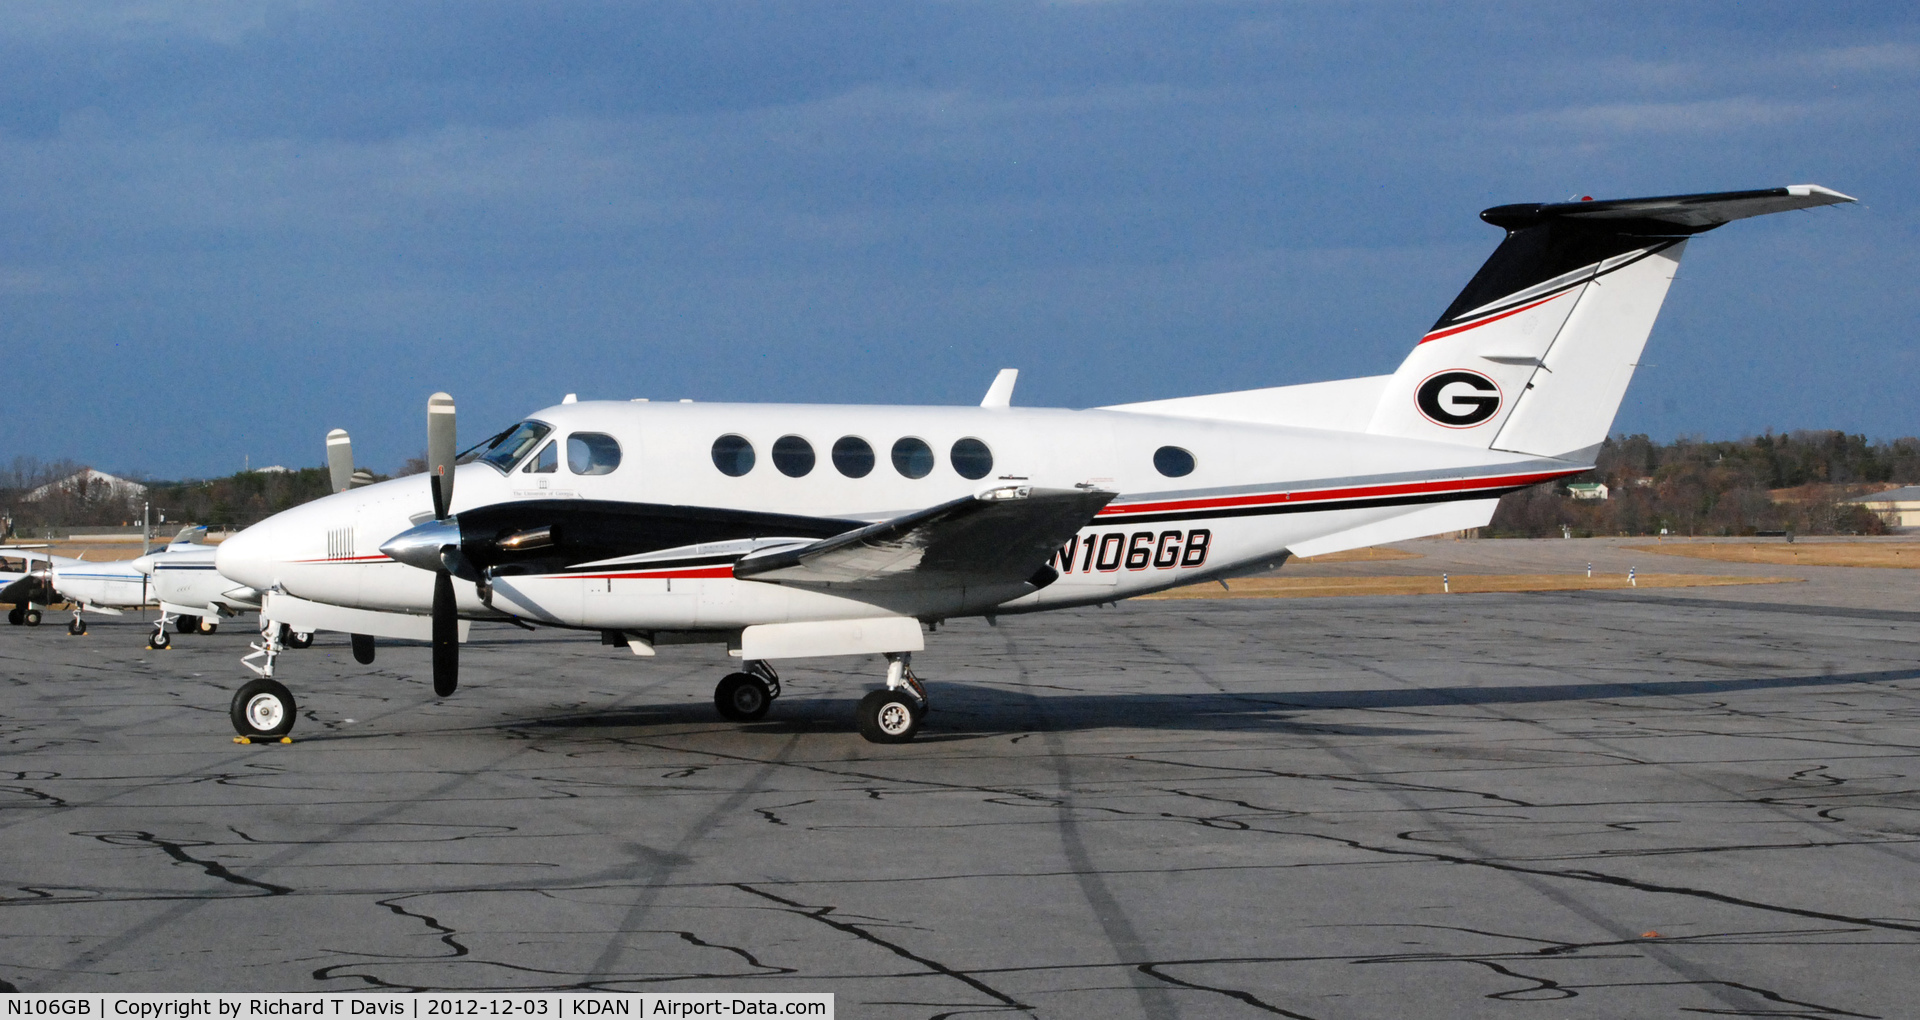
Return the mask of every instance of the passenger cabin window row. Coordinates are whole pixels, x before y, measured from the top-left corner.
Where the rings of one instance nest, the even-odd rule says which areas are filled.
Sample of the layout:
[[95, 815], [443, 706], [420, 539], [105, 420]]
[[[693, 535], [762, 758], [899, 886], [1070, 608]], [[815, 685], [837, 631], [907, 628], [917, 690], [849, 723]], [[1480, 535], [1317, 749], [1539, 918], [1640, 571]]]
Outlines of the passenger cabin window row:
[[[876, 452], [866, 439], [849, 435], [834, 442], [829, 455], [835, 469], [848, 478], [866, 478], [876, 465]], [[816, 465], [816, 454], [810, 441], [801, 436], [788, 434], [775, 441], [770, 452], [775, 468], [786, 476], [798, 478], [808, 475]], [[924, 439], [905, 436], [894, 443], [890, 451], [892, 464], [899, 474], [912, 480], [927, 477], [936, 465], [936, 454]], [[757, 463], [753, 443], [737, 434], [725, 434], [714, 441], [711, 453], [716, 469], [735, 478], [749, 473]], [[992, 472], [993, 457], [988, 445], [976, 438], [969, 437], [956, 441], [949, 450], [949, 462], [960, 476], [978, 481]]]
[[[715, 440], [710, 454], [717, 469], [730, 477], [744, 476], [754, 468], [757, 459], [752, 443], [741, 435], [729, 433]], [[796, 478], [808, 475], [815, 468], [816, 456], [811, 443], [803, 437], [791, 434], [776, 439], [771, 450], [775, 468], [786, 476]], [[936, 465], [935, 453], [927, 442], [917, 437], [903, 437], [892, 444], [891, 459], [896, 472], [912, 480], [927, 477]], [[874, 469], [876, 457], [872, 447], [865, 439], [849, 435], [836, 440], [831, 449], [831, 462], [841, 474], [850, 478], [864, 478]], [[994, 460], [990, 448], [978, 438], [968, 437], [956, 441], [949, 450], [949, 461], [958, 475], [973, 480], [983, 479], [992, 471]], [[1177, 446], [1161, 446], [1151, 457], [1156, 470], [1166, 477], [1185, 477], [1196, 469], [1194, 454]]]

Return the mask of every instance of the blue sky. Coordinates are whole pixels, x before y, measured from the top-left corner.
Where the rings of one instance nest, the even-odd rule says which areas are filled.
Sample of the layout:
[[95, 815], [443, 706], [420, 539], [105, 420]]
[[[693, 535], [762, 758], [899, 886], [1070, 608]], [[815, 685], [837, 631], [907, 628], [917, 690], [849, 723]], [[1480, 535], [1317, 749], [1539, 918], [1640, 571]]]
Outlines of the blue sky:
[[1023, 370], [1015, 403], [1078, 406], [1389, 372], [1499, 240], [1475, 214], [1493, 204], [1820, 183], [1862, 198], [1860, 205], [1737, 223], [1693, 243], [1615, 428], [1658, 437], [1834, 427], [1881, 437], [1920, 434], [1912, 410], [1920, 385], [1920, 12], [1910, 4], [899, 3], [787, 4], [19, 2], [0, 20], [0, 314], [10, 386], [24, 407], [1, 450], [165, 477], [227, 473], [243, 463], [321, 464], [324, 431], [349, 427], [363, 463], [388, 471], [424, 446], [424, 399], [436, 388], [455, 393], [471, 440], [570, 391], [584, 398], [974, 403], [1001, 366]]

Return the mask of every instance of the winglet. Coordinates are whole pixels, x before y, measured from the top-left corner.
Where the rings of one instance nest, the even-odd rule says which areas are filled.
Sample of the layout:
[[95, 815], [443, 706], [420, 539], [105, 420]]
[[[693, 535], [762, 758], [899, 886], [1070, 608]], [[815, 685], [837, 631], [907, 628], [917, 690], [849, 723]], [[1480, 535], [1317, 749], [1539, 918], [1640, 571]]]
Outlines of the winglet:
[[1017, 369], [1007, 368], [1000, 370], [980, 404], [984, 408], [1009, 408], [1018, 373]]

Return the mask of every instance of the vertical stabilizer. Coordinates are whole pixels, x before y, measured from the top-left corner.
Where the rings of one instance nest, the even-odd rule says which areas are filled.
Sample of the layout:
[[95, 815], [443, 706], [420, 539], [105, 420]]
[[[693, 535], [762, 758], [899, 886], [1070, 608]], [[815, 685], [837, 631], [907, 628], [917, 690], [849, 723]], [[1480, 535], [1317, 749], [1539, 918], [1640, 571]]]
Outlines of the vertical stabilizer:
[[1367, 431], [1548, 456], [1579, 456], [1605, 439], [1690, 236], [1748, 216], [1854, 201], [1845, 195], [1811, 184], [1774, 189], [1637, 199], [1501, 206], [1484, 211], [1481, 218], [1508, 231], [1502, 243], [1386, 384]]

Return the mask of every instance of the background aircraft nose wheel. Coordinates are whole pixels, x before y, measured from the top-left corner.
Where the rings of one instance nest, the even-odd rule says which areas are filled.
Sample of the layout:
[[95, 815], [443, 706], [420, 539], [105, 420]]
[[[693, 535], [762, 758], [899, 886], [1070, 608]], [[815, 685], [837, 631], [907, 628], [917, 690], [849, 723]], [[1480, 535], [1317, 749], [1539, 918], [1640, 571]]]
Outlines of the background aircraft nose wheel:
[[924, 717], [922, 703], [906, 689], [872, 691], [861, 700], [856, 710], [856, 724], [862, 736], [870, 742], [881, 743], [905, 743], [911, 741], [917, 733]]
[[197, 624], [197, 629], [200, 634], [212, 634], [216, 632], [218, 628], [217, 622], [204, 617], [199, 617]]
[[294, 724], [296, 707], [294, 698], [285, 686], [271, 679], [257, 678], [243, 685], [235, 694], [231, 703], [230, 716], [237, 733], [245, 737], [278, 737], [287, 734]]
[[724, 718], [735, 721], [749, 721], [761, 718], [766, 714], [773, 699], [773, 693], [765, 680], [757, 675], [737, 671], [726, 676], [718, 684], [715, 691], [715, 707]]
[[182, 635], [191, 634], [198, 629], [200, 622], [200, 617], [181, 615], [174, 621], [174, 629]]
[[313, 634], [309, 632], [288, 632], [284, 643], [291, 649], [302, 649], [309, 648], [313, 642]]
[[31, 627], [36, 627], [40, 625], [41, 621], [41, 614], [39, 610], [33, 609], [28, 609], [24, 611], [23, 618], [25, 625]]
[[68, 631], [71, 636], [80, 636], [86, 634], [87, 630], [87, 626], [84, 620], [76, 618], [69, 623]]
[[18, 626], [23, 624], [24, 620], [24, 611], [20, 606], [16, 606], [8, 611], [7, 619], [9, 624]]

